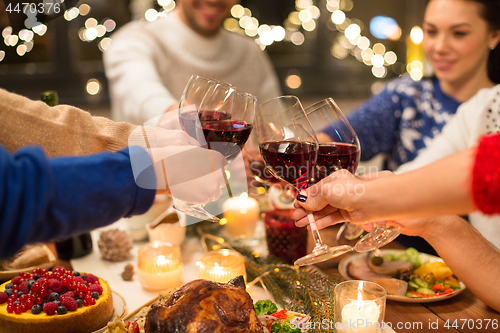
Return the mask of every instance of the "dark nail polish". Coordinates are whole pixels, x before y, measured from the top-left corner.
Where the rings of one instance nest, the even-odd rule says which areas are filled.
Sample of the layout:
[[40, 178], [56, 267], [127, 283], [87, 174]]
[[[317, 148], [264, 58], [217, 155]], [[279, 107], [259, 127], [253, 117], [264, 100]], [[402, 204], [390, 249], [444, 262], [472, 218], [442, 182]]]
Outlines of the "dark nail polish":
[[307, 198], [307, 196], [300, 194], [298, 194], [296, 199], [301, 202], [306, 202]]

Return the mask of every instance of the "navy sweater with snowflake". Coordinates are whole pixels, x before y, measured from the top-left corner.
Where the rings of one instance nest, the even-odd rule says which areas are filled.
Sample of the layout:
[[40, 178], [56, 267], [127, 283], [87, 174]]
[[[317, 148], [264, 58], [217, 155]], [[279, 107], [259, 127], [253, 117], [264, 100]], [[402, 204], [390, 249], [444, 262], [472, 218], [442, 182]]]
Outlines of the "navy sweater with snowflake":
[[102, 153], [90, 156], [46, 158], [41, 148], [35, 147], [23, 148], [13, 154], [8, 153], [4, 148], [0, 146], [0, 258], [10, 257], [24, 245], [33, 242], [44, 242], [76, 234], [109, 224], [120, 218], [145, 213], [153, 203], [155, 191], [139, 188], [135, 183], [129, 156], [129, 153], [148, 155], [143, 149], [138, 147], [130, 147], [115, 153]]
[[[394, 170], [401, 165], [414, 159], [417, 155], [419, 150], [423, 149], [431, 140], [435, 136], [441, 132], [442, 128], [456, 112], [460, 103], [442, 92], [438, 80], [434, 79], [424, 79], [420, 81], [413, 81], [408, 75], [388, 82], [382, 91], [372, 97], [366, 102], [347, 116], [348, 120], [358, 136], [361, 147], [361, 160], [368, 160], [380, 153], [386, 153], [388, 157], [385, 167]], [[333, 137], [337, 137], [331, 129], [323, 131]]]

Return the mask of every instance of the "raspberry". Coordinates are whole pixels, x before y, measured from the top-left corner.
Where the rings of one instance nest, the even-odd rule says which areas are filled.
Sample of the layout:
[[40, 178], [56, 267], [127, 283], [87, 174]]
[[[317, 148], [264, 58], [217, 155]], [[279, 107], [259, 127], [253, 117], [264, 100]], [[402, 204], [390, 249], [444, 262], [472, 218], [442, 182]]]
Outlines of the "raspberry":
[[75, 310], [79, 307], [78, 306], [75, 300], [71, 298], [67, 297], [69, 298], [63, 298], [61, 301], [61, 306], [65, 306], [68, 311], [77, 311]]
[[75, 284], [80, 283], [84, 283], [84, 280], [79, 276], [78, 276], [74, 278], [74, 282]]
[[54, 292], [60, 293], [62, 291], [63, 287], [62, 283], [59, 280], [55, 279], [49, 279], [50, 285], [49, 289], [50, 289]]
[[43, 307], [43, 311], [48, 315], [54, 315], [57, 310], [58, 306], [55, 302], [49, 302]]
[[60, 299], [62, 303], [62, 300], [65, 298], [69, 298], [74, 300], [75, 298], [75, 293], [71, 291], [66, 293], [62, 294], [59, 299]]
[[0, 304], [5, 304], [3, 303], [7, 302], [8, 298], [8, 295], [3, 292], [0, 292]]
[[22, 278], [19, 276], [14, 277], [11, 281], [11, 283], [15, 284], [13, 285], [18, 285], [22, 282]]
[[85, 282], [86, 280], [87, 284], [94, 284], [98, 282], [98, 278], [96, 276], [91, 274], [87, 274], [85, 277]]
[[89, 289], [90, 292], [96, 292], [100, 295], [102, 295], [103, 290], [102, 286], [94, 284], [90, 286]]
[[25, 293], [23, 294], [28, 294], [29, 292], [28, 283], [26, 281], [22, 282], [19, 286], [19, 291]]

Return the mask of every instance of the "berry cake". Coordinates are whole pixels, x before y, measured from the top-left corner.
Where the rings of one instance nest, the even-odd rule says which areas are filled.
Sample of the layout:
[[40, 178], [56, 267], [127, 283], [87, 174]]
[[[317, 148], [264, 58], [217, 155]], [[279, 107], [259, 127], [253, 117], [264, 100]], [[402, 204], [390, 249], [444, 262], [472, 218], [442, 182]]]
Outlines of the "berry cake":
[[104, 327], [111, 318], [114, 311], [111, 290], [107, 282], [91, 274], [68, 271], [61, 267], [56, 267], [50, 272], [45, 269], [36, 269], [31, 273], [21, 273], [10, 281], [0, 285], [0, 333], [26, 333], [30, 332], [45, 333], [57, 332], [62, 333], [88, 333]]

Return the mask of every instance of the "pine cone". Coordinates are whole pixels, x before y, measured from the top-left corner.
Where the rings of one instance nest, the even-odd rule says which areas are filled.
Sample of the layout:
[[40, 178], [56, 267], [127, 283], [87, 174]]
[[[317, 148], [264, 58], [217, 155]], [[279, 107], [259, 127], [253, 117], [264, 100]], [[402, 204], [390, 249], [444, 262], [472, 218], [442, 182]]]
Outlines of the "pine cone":
[[120, 261], [127, 260], [131, 255], [130, 251], [133, 246], [133, 241], [131, 237], [124, 231], [117, 229], [112, 229], [101, 233], [98, 243], [99, 248], [104, 259], [112, 261]]
[[131, 264], [127, 264], [124, 269], [124, 273], [123, 271], [121, 275], [123, 279], [123, 280], [127, 281], [131, 281], [134, 273], [134, 266]]

